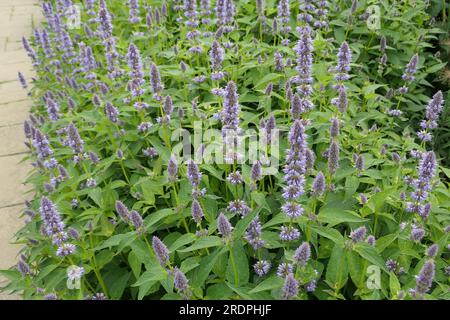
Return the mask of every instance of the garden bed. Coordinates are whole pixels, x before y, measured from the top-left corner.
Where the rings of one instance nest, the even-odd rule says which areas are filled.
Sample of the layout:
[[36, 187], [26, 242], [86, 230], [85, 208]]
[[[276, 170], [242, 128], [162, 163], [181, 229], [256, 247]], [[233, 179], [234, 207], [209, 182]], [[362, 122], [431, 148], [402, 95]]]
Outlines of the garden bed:
[[33, 168], [26, 182], [36, 194], [24, 210], [27, 222], [16, 237], [24, 246], [16, 267], [0, 272], [12, 281], [5, 289], [20, 292], [29, 299], [448, 299], [449, 257], [450, 169], [440, 164], [449, 162], [434, 147], [448, 108], [448, 90], [430, 82], [446, 65], [430, 47], [445, 31], [435, 26], [426, 1], [405, 2], [387, 1], [375, 6], [371, 1], [248, 1], [217, 0], [185, 1], [119, 1], [43, 1], [43, 10], [48, 21], [22, 42], [38, 73], [30, 87], [34, 105], [24, 128]]

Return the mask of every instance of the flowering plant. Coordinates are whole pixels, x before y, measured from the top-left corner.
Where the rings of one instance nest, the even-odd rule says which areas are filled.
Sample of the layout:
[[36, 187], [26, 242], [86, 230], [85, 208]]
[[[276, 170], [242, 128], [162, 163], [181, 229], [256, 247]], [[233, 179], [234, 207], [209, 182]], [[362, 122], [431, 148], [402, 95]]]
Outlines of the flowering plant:
[[[379, 29], [373, 29], [372, 1], [262, 1], [204, 0], [144, 1], [43, 1], [43, 11], [48, 21], [22, 42], [38, 74], [29, 87], [21, 73], [18, 77], [35, 101], [24, 129], [33, 169], [26, 181], [35, 194], [23, 210], [28, 223], [17, 233], [17, 241], [24, 244], [17, 266], [0, 272], [11, 281], [4, 289], [23, 293], [26, 299], [440, 299], [448, 299], [450, 209], [449, 169], [439, 165], [442, 159], [433, 151], [433, 134], [439, 125], [447, 94], [435, 88], [426, 80], [446, 65], [429, 50], [431, 40], [443, 31], [430, 24], [427, 1], [404, 2], [386, 1], [378, 10], [384, 15]], [[72, 5], [81, 6], [81, 25], [74, 29], [66, 23], [66, 15]], [[67, 286], [67, 280], [80, 284]]]

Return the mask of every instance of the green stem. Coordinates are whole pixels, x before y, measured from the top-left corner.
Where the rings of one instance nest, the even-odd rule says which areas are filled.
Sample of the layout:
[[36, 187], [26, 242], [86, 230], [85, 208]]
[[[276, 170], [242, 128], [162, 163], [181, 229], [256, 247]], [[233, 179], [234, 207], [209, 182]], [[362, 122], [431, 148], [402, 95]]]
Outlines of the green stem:
[[132, 185], [131, 184], [125, 169], [123, 165], [123, 161], [121, 160], [119, 160], [122, 171], [128, 184], [128, 185]]
[[236, 287], [238, 284], [238, 275], [236, 266], [233, 254], [233, 251], [231, 245], [229, 245], [230, 259], [232, 266], [234, 274], [234, 279]]
[[[107, 297], [108, 295], [108, 291], [103, 279], [99, 271], [95, 256], [95, 253], [94, 253], [92, 258], [93, 262], [93, 269], [96, 276], [101, 287], [102, 287], [103, 292]], [[92, 233], [89, 234], [91, 249], [93, 249], [93, 244]]]

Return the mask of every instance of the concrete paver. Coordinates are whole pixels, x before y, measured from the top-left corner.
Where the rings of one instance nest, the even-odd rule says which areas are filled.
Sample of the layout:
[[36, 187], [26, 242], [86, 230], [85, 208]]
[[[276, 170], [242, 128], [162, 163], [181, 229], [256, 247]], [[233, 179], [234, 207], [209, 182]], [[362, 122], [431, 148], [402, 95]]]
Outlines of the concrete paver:
[[[23, 225], [23, 221], [19, 217], [19, 215], [24, 206], [20, 205], [19, 206], [15, 206], [3, 208], [0, 209], [0, 220], [5, 223], [0, 224], [0, 244], [2, 244], [2, 255], [10, 258], [4, 260], [0, 258], [0, 269], [6, 269], [10, 268], [13, 263], [17, 260], [17, 254], [21, 246], [17, 244], [13, 244], [14, 238], [16, 231], [20, 229]], [[15, 300], [20, 299], [20, 295], [4, 293], [0, 295], [0, 300]], [[0, 286], [7, 284], [7, 279], [0, 276]]]
[[12, 125], [8, 126], [0, 127], [0, 141], [3, 141], [0, 145], [0, 157], [5, 156], [11, 154], [23, 153], [28, 151], [24, 143], [25, 138], [23, 130], [23, 126], [21, 124], [17, 125]]
[[[0, 208], [17, 204], [23, 203], [26, 198], [25, 192], [29, 189], [22, 183], [30, 171], [31, 167], [29, 163], [23, 163], [22, 161], [27, 154], [17, 154], [13, 155], [0, 157]], [[2, 251], [0, 248], [0, 260], [2, 260]], [[0, 224], [4, 223], [3, 222], [0, 217]], [[1, 247], [4, 244], [0, 244]]]
[[[32, 35], [32, 30], [43, 18], [39, 0], [0, 0], [0, 66], [2, 71], [0, 75], [0, 142], [0, 202], [0, 269], [6, 269], [16, 264], [20, 245], [12, 244], [14, 236], [23, 224], [20, 214], [23, 209], [23, 204], [27, 196], [26, 192], [28, 188], [23, 183], [31, 169], [29, 161], [22, 161], [26, 155], [27, 150], [24, 145], [23, 122], [28, 116], [28, 112], [32, 103], [26, 91], [22, 89], [17, 79], [17, 72], [21, 71], [28, 80], [33, 76], [31, 64], [22, 47], [21, 37]], [[19, 295], [10, 295], [6, 293], [0, 293], [0, 300], [20, 299]], [[0, 287], [6, 283], [6, 279], [0, 278]]]
[[21, 101], [15, 101], [10, 103], [2, 104], [0, 106], [0, 127], [23, 124], [23, 122], [28, 116], [29, 111], [32, 103], [28, 100], [23, 100]]

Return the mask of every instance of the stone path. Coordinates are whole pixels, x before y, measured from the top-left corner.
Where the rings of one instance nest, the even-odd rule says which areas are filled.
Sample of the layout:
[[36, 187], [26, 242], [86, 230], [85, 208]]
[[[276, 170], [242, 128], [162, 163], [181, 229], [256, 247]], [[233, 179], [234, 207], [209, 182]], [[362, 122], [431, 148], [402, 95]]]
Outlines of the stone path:
[[[22, 48], [21, 37], [31, 35], [33, 28], [43, 20], [40, 7], [39, 0], [0, 0], [0, 269], [8, 268], [17, 262], [18, 245], [11, 244], [14, 235], [22, 224], [20, 216], [25, 198], [26, 187], [22, 183], [30, 169], [30, 165], [22, 161], [27, 152], [24, 144], [23, 123], [32, 104], [25, 91], [21, 87], [17, 79], [17, 72], [21, 71], [29, 83], [32, 75], [32, 69], [30, 60]], [[5, 293], [0, 293], [0, 300], [20, 298], [16, 295], [9, 295]], [[4, 285], [5, 279], [0, 278], [0, 286]]]

